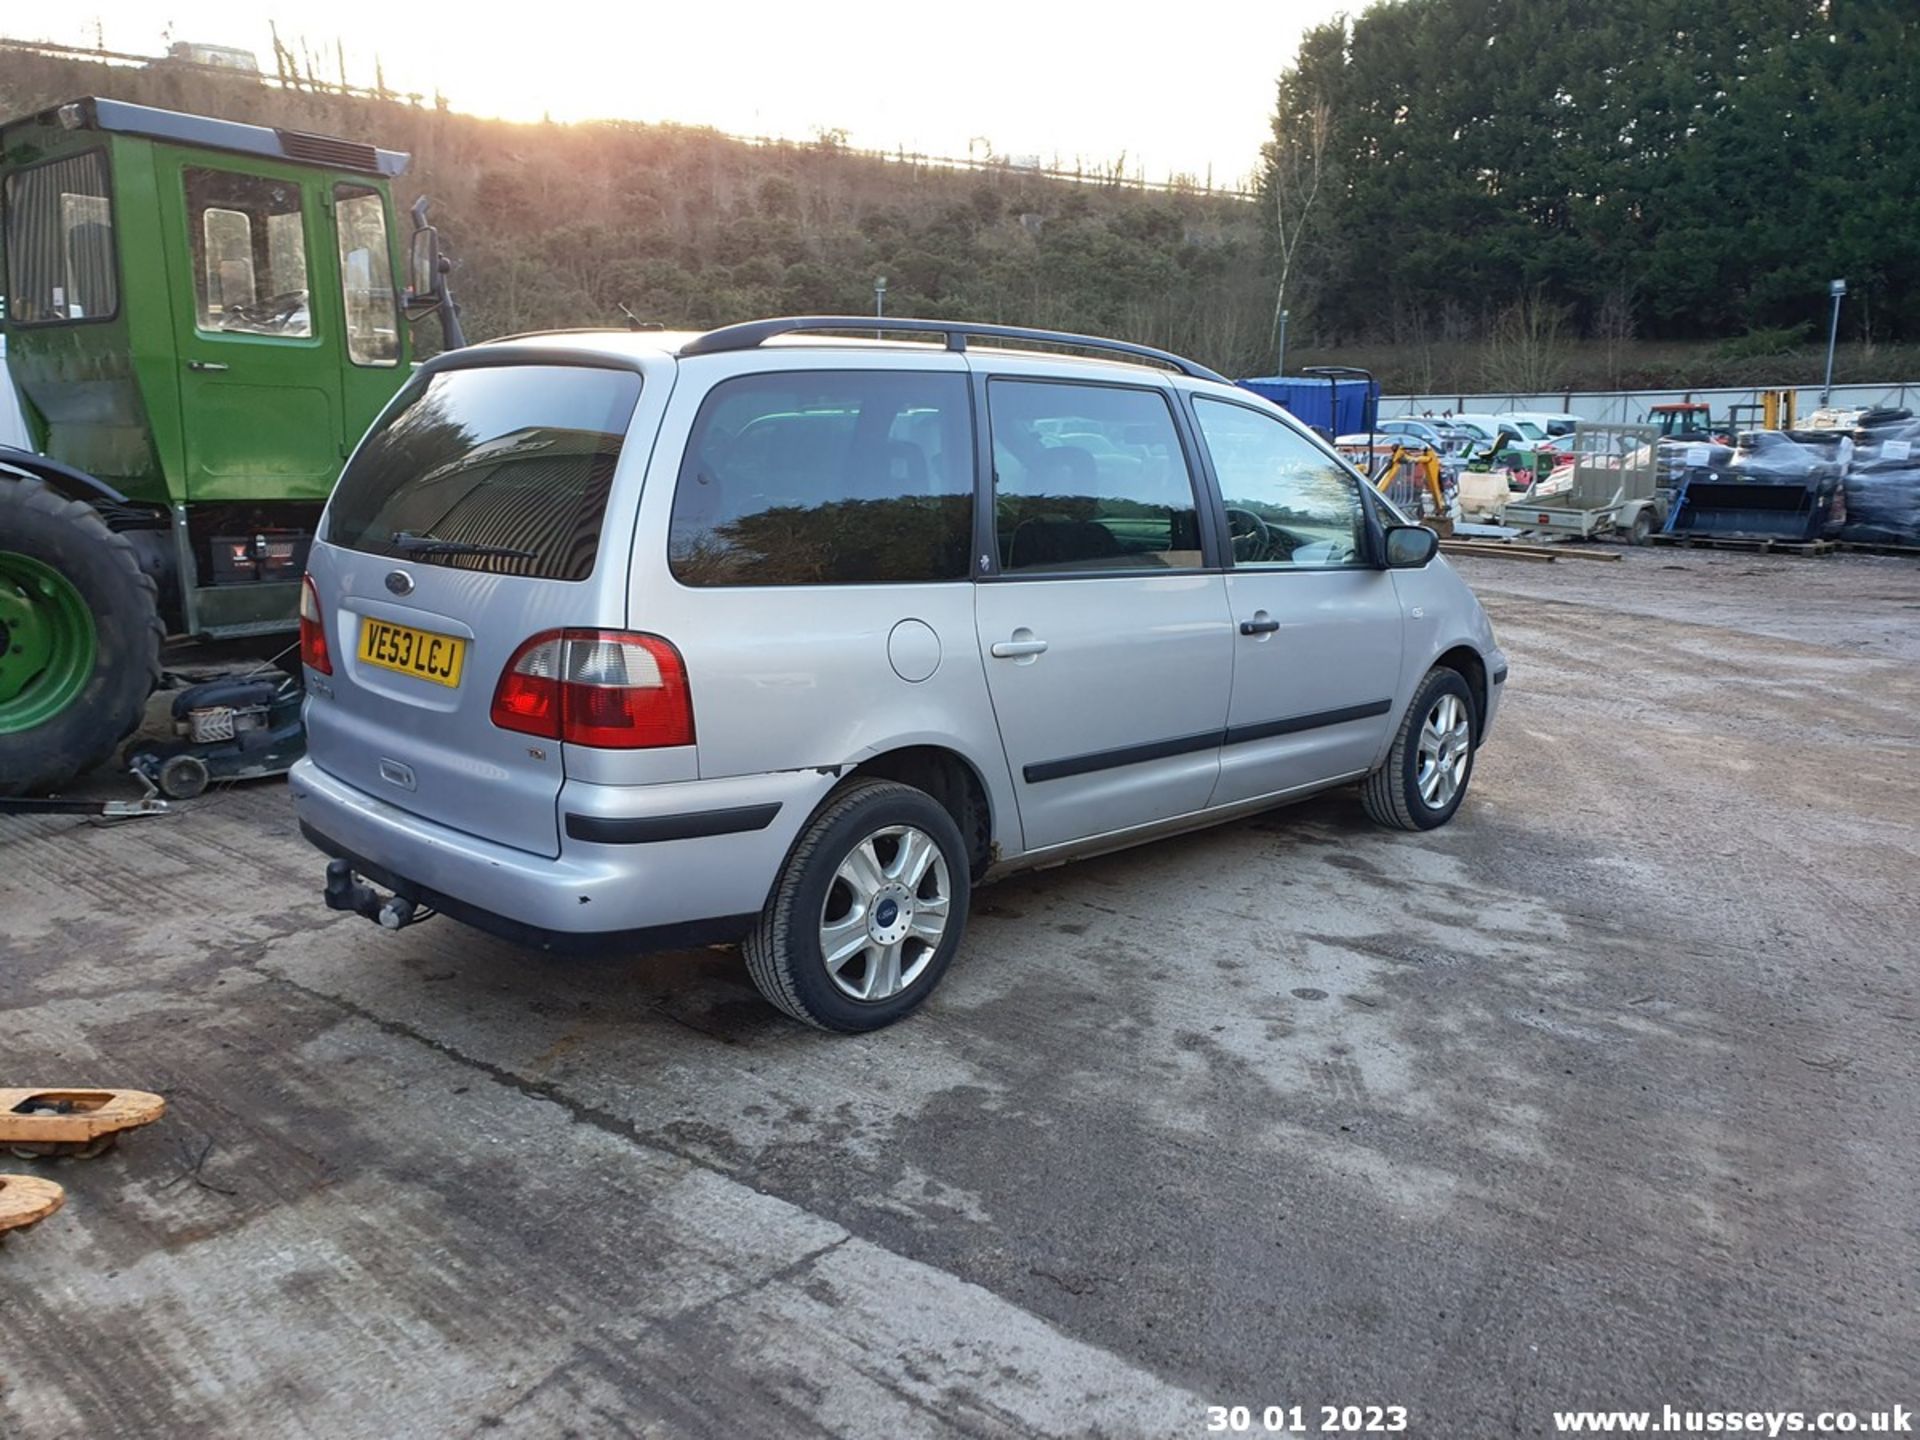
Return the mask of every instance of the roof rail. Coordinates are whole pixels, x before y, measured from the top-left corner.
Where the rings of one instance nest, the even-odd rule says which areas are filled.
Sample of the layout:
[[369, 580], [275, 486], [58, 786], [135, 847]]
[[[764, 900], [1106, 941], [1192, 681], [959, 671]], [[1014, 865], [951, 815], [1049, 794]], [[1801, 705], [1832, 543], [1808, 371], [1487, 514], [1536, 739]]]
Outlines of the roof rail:
[[1229, 383], [1215, 371], [1168, 351], [1135, 343], [1020, 326], [894, 317], [817, 316], [776, 318], [740, 323], [712, 330], [681, 346], [678, 353], [684, 357], [752, 349], [777, 336], [820, 331], [882, 331], [943, 336], [948, 350], [965, 352], [969, 339], [1007, 339], [1109, 352], [1161, 364], [1190, 377]]

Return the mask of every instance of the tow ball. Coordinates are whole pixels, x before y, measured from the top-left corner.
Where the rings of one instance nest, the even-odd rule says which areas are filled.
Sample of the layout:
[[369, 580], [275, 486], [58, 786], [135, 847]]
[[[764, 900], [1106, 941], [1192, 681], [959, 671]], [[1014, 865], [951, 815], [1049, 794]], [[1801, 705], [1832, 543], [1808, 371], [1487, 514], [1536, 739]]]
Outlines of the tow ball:
[[329, 908], [358, 914], [389, 930], [399, 930], [431, 918], [438, 913], [398, 894], [384, 895], [358, 878], [346, 860], [334, 859], [327, 864], [324, 897]]

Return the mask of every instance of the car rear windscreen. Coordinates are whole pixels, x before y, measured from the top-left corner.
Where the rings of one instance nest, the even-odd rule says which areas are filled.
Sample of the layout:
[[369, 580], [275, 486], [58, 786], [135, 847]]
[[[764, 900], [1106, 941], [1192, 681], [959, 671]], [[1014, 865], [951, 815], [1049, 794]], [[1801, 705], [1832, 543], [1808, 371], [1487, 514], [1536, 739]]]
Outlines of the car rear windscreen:
[[567, 365], [454, 368], [414, 383], [358, 449], [343, 474], [330, 503], [326, 540], [334, 545], [389, 557], [495, 573], [568, 581], [587, 579], [594, 566], [609, 487], [641, 388], [641, 377], [630, 371]]

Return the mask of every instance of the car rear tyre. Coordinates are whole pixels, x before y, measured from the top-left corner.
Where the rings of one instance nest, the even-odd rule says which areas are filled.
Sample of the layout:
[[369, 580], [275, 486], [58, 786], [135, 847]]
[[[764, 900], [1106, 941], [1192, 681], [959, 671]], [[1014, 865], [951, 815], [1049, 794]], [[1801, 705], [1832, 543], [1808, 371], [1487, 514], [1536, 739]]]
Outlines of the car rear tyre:
[[892, 1024], [917, 1008], [937, 985], [960, 943], [968, 912], [970, 877], [966, 845], [949, 813], [925, 792], [891, 781], [855, 780], [834, 794], [797, 841], [743, 950], [750, 976], [768, 1001], [792, 1017], [825, 1030], [862, 1033]]
[[161, 630], [155, 581], [141, 569], [130, 540], [110, 530], [92, 506], [57, 495], [37, 479], [0, 479], [0, 795], [29, 794], [58, 788], [104, 761], [141, 720], [147, 698], [158, 683]]
[[1464, 798], [1472, 774], [1477, 726], [1474, 700], [1467, 684], [1458, 671], [1437, 667], [1427, 673], [1406, 712], [1385, 763], [1361, 784], [1362, 800], [1370, 817], [1385, 827], [1416, 831], [1434, 829], [1450, 820]]

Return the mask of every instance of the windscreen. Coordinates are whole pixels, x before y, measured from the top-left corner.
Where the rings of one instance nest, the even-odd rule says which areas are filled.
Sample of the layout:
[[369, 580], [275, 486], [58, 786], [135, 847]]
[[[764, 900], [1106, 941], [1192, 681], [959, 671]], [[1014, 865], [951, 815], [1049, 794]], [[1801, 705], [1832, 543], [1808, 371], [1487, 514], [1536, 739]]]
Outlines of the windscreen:
[[640, 375], [627, 371], [578, 366], [527, 365], [447, 370], [415, 383], [367, 438], [344, 471], [330, 504], [326, 539], [337, 546], [390, 557], [496, 573], [566, 581], [585, 580], [593, 571], [609, 487], [641, 388]]

